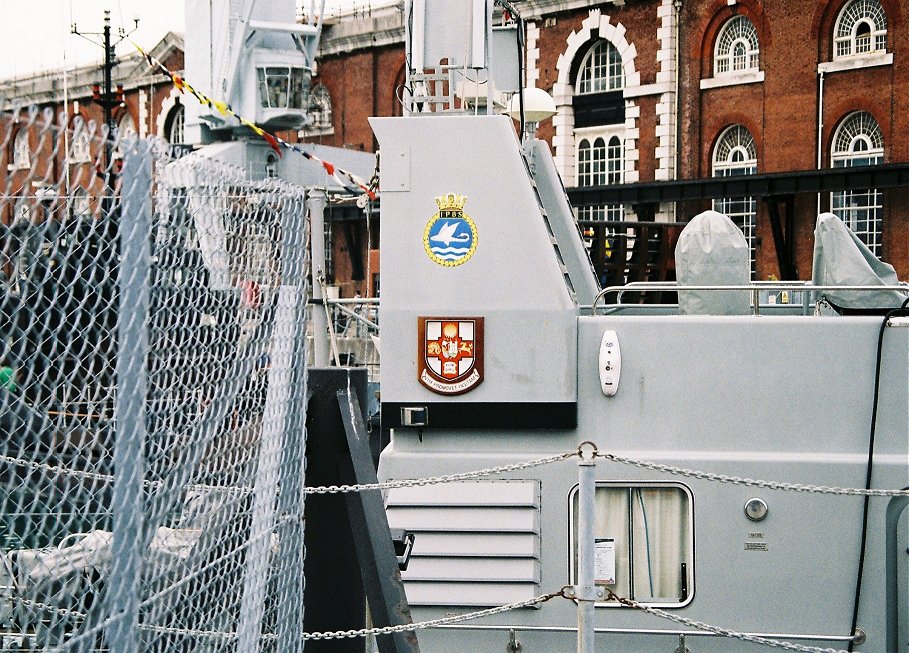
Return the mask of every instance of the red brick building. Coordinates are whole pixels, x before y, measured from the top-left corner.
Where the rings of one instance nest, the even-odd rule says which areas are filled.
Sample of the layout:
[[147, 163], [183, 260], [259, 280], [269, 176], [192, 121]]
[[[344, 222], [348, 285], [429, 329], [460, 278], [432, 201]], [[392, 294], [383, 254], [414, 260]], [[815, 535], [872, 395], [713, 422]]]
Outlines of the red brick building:
[[[810, 277], [816, 214], [830, 210], [841, 216], [878, 256], [893, 264], [902, 279], [909, 277], [909, 206], [906, 133], [909, 114], [898, 111], [898, 97], [909, 97], [909, 37], [904, 27], [905, 4], [895, 0], [824, 0], [814, 3], [779, 0], [634, 0], [608, 2], [531, 0], [515, 3], [527, 24], [526, 82], [552, 93], [559, 112], [537, 132], [551, 144], [556, 163], [584, 226], [593, 234], [593, 259], [602, 265], [624, 229], [603, 224], [626, 221], [682, 222], [711, 206], [729, 215], [741, 226], [753, 249], [754, 277]], [[401, 14], [392, 8], [330, 27], [323, 38], [319, 78], [331, 97], [333, 130], [317, 137], [323, 143], [368, 149], [373, 141], [366, 117], [400, 113], [397, 97], [405, 80]], [[734, 185], [745, 174], [761, 180], [762, 192], [746, 194]], [[595, 201], [612, 197], [631, 198], [623, 202]], [[847, 169], [863, 167], [863, 178]]]
[[[526, 0], [514, 2], [526, 23], [526, 84], [547, 90], [555, 98], [558, 114], [539, 126], [538, 135], [551, 144], [557, 167], [591, 243], [591, 256], [599, 269], [624, 267], [624, 248], [643, 222], [662, 237], [663, 253], [671, 252], [673, 229], [656, 229], [661, 225], [681, 223], [708, 207], [727, 213], [741, 226], [753, 249], [753, 278], [810, 278], [815, 220], [818, 212], [834, 210], [878, 256], [894, 265], [901, 279], [909, 279], [909, 146], [905, 141], [909, 119], [898, 98], [909, 98], [909, 33], [905, 28], [907, 4], [901, 0], [820, 0], [810, 3], [793, 0]], [[312, 125], [286, 138], [369, 151], [377, 147], [367, 117], [401, 115], [400, 95], [406, 79], [402, 14], [398, 6], [389, 6], [325, 26], [311, 98]], [[138, 57], [125, 57], [115, 74], [124, 84], [126, 105], [115, 114], [120, 124], [178, 141], [181, 95], [163, 78], [153, 75]], [[367, 221], [345, 212], [349, 224], [332, 224], [333, 280], [344, 296], [369, 295], [378, 283], [378, 218]], [[45, 106], [61, 107], [60, 82], [47, 75], [0, 85], [0, 92]], [[97, 67], [78, 72], [71, 88], [70, 113], [100, 122], [101, 108], [88, 103], [90, 83], [100, 78]], [[181, 42], [171, 34], [154, 53], [173, 69], [181, 69]], [[1, 170], [17, 174], [15, 138], [0, 153]]]

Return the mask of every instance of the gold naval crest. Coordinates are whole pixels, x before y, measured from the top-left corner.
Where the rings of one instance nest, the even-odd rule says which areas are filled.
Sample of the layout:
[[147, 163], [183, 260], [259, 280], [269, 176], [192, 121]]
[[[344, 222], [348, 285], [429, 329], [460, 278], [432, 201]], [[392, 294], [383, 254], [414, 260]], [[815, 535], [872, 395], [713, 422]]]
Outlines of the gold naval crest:
[[437, 264], [447, 267], [454, 267], [462, 264], [471, 258], [477, 247], [478, 235], [475, 223], [463, 210], [468, 197], [455, 193], [448, 193], [435, 198], [439, 211], [430, 218], [425, 228], [423, 236], [424, 248], [428, 256]]

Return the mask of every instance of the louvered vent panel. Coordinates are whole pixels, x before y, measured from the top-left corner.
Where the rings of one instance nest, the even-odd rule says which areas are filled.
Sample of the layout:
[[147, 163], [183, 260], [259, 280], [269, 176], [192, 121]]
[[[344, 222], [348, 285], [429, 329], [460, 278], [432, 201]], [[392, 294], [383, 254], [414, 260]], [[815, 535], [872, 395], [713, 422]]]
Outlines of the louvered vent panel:
[[532, 598], [539, 593], [540, 574], [539, 553], [539, 483], [535, 481], [485, 481], [456, 483], [422, 487], [393, 489], [389, 492], [387, 506], [388, 519], [392, 528], [404, 528], [416, 536], [409, 567], [402, 575], [410, 605], [469, 606], [492, 606]]

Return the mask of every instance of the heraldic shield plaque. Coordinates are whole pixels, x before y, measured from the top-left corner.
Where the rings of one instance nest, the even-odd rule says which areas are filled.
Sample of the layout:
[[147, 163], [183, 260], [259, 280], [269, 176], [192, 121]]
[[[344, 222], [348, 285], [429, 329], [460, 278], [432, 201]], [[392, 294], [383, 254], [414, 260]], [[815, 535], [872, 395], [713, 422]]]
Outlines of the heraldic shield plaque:
[[421, 384], [430, 390], [439, 394], [450, 395], [462, 394], [471, 390], [483, 381], [483, 317], [418, 317], [418, 378]]

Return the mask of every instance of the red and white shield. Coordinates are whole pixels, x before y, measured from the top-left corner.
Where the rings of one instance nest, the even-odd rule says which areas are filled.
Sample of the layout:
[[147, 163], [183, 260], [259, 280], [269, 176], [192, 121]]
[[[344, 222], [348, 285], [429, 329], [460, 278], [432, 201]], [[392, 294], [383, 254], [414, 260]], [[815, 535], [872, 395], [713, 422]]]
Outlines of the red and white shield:
[[458, 317], [454, 318], [418, 317], [418, 378], [421, 384], [436, 393], [450, 395], [460, 394], [469, 391], [483, 380], [483, 317]]

